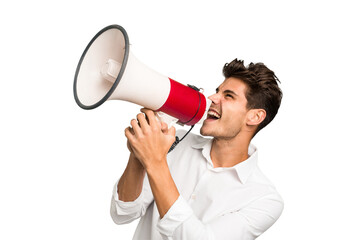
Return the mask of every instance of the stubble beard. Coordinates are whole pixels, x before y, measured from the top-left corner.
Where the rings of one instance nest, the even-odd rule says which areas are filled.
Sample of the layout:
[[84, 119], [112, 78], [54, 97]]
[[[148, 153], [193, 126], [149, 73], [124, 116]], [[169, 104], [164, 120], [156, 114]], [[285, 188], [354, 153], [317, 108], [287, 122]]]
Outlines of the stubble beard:
[[220, 140], [220, 139], [229, 140], [236, 137], [239, 133], [240, 133], [241, 129], [225, 129], [221, 128], [221, 129], [215, 127], [206, 129], [207, 128], [203, 125], [200, 130], [200, 134], [203, 136], [210, 136]]

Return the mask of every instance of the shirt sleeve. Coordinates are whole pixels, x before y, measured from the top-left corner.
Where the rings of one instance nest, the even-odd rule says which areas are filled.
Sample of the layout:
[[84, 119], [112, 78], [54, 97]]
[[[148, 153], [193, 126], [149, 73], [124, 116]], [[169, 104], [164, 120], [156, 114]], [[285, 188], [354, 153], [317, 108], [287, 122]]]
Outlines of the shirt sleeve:
[[154, 201], [153, 197], [148, 180], [147, 175], [145, 175], [143, 187], [142, 191], [138, 198], [130, 202], [126, 202], [119, 200], [118, 192], [117, 190], [118, 180], [114, 187], [111, 201], [110, 214], [113, 220], [117, 224], [124, 224], [129, 223], [141, 217], [145, 214], [147, 207]]
[[157, 227], [163, 239], [170, 240], [215, 240], [219, 239], [236, 240], [253, 240], [273, 225], [280, 216], [283, 209], [283, 202], [280, 196], [276, 194], [273, 194], [259, 199], [250, 204], [245, 208], [230, 212], [217, 217], [209, 222], [202, 222], [195, 216], [191, 208], [184, 199], [180, 196], [163, 218], [158, 221]]

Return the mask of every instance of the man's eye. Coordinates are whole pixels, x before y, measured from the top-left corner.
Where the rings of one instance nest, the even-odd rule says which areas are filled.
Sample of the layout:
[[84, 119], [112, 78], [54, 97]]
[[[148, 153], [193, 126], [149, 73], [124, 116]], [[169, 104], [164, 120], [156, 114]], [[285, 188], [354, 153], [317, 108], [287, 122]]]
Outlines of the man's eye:
[[225, 97], [228, 97], [233, 98], [233, 96], [229, 94], [226, 94]]

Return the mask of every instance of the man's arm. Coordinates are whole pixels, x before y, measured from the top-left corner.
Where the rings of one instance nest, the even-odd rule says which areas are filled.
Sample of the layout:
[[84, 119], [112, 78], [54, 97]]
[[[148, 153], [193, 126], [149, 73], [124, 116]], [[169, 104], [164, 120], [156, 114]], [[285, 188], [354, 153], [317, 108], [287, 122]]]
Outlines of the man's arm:
[[164, 216], [178, 198], [180, 195], [171, 175], [165, 159], [165, 161], [162, 161], [162, 165], [159, 164], [156, 168], [152, 169], [147, 169], [147, 172], [152, 192], [159, 212], [160, 218], [163, 218]]
[[146, 210], [149, 205], [154, 199], [151, 192], [148, 180], [145, 176], [145, 169], [139, 161], [135, 156], [128, 142], [128, 146], [130, 153], [129, 161], [125, 170], [118, 182], [114, 187], [113, 196], [111, 202], [110, 214], [113, 220], [116, 224], [123, 224], [131, 222], [136, 219], [144, 215]]
[[143, 115], [142, 113], [137, 115], [137, 120], [133, 119], [131, 122], [131, 128], [126, 129], [125, 134], [127, 138], [135, 156], [141, 163], [147, 173], [152, 192], [161, 218], [164, 216], [178, 198], [179, 197], [179, 193], [173, 180], [168, 167], [166, 158], [168, 151], [175, 139], [175, 128], [168, 129], [166, 124], [160, 123], [156, 118], [153, 111], [148, 109], [142, 109]]
[[274, 192], [255, 201], [244, 207], [242, 206], [237, 210], [235, 209], [221, 215], [215, 217], [209, 221], [203, 222], [196, 216], [186, 200], [181, 197], [176, 201], [165, 216], [158, 222], [157, 227], [163, 238], [163, 239], [174, 240], [188, 240], [192, 239], [207, 240], [224, 239], [228, 240], [249, 239], [254, 239], [268, 229], [280, 216], [283, 209], [283, 202], [280, 196]]
[[118, 183], [118, 188], [117, 193], [118, 191], [119, 200], [126, 202], [133, 201], [137, 199], [141, 193], [145, 174], [145, 170], [141, 163], [136, 159], [134, 154], [131, 152], [127, 166], [125, 170]]

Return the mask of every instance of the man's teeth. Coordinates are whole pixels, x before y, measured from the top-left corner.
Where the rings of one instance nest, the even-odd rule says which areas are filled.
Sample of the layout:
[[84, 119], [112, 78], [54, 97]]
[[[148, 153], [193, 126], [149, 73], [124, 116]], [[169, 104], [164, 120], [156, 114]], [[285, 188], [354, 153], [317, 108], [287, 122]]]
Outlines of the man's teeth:
[[209, 117], [214, 117], [219, 119], [221, 117], [218, 113], [211, 111], [209, 111], [208, 114]]

